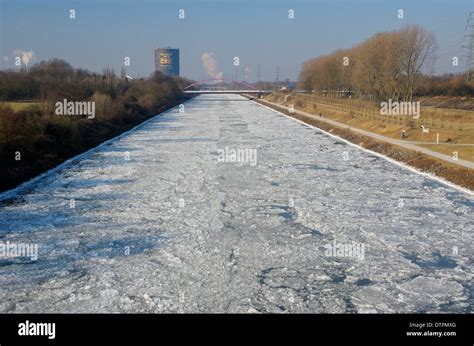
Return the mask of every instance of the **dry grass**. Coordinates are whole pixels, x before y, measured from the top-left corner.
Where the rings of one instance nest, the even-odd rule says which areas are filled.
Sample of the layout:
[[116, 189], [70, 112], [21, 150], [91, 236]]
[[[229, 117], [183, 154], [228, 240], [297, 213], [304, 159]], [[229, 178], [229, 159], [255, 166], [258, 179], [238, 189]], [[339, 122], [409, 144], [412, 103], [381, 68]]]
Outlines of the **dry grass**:
[[38, 102], [5, 102], [1, 101], [0, 104], [0, 110], [3, 109], [9, 108], [16, 112], [20, 111], [32, 106], [38, 106], [42, 104]]

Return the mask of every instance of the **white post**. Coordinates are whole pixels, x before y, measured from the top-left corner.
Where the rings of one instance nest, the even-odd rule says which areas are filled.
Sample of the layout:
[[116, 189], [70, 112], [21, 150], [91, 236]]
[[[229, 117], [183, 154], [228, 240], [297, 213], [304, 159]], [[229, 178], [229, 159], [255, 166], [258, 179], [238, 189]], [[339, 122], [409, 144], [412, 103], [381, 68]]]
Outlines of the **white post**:
[[439, 133], [437, 133], [436, 138], [436, 144], [439, 144]]

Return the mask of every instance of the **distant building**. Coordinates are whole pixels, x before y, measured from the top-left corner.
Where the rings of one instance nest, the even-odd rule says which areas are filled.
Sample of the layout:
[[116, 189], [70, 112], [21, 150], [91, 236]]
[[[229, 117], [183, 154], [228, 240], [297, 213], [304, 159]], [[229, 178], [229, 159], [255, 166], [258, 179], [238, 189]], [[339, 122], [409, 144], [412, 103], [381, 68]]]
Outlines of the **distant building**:
[[170, 48], [169, 46], [164, 48], [157, 48], [154, 50], [155, 60], [155, 71], [161, 71], [164, 75], [169, 76], [180, 76], [180, 62], [179, 57], [180, 59], [179, 49]]

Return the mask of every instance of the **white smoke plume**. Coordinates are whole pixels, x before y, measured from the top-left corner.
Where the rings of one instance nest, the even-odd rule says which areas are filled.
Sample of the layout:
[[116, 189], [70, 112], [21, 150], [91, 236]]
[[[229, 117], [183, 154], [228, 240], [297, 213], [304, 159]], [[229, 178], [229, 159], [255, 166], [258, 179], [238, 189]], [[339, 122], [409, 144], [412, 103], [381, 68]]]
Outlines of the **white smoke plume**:
[[21, 61], [26, 65], [28, 65], [33, 58], [34, 56], [34, 52], [32, 51], [24, 51], [20, 49], [16, 49], [14, 52], [15, 55], [21, 57]]
[[223, 78], [223, 74], [222, 72], [218, 72], [217, 64], [217, 60], [212, 52], [204, 52], [201, 57], [203, 65], [204, 68], [210, 77], [218, 79]]

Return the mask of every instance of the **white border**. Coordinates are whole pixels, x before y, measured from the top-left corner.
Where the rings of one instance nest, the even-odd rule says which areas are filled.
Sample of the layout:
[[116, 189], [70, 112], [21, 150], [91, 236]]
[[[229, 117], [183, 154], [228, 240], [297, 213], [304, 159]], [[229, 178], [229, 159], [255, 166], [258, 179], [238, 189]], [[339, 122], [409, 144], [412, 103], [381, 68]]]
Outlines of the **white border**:
[[313, 125], [308, 124], [300, 120], [285, 114], [268, 106], [259, 103], [253, 100], [251, 100], [253, 103], [289, 118], [292, 120], [300, 123], [324, 133], [329, 136], [342, 141], [361, 150], [377, 156], [399, 166], [414, 172], [438, 181], [448, 186], [456, 189], [471, 196], [474, 196], [474, 191], [460, 186], [446, 180], [442, 178], [426, 172], [424, 172], [418, 169], [379, 153], [360, 146], [343, 138], [326, 131], [317, 127]]

